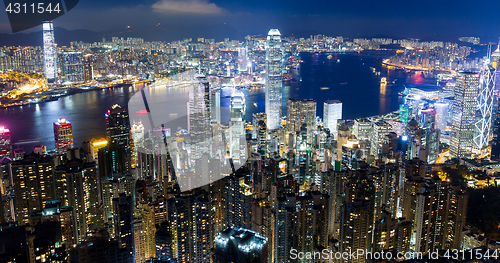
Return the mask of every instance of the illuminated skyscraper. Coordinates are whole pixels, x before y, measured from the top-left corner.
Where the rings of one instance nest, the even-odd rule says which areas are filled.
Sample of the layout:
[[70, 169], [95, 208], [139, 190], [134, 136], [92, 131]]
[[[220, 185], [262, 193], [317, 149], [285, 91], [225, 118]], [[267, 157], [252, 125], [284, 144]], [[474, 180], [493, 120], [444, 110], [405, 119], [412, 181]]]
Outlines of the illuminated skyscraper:
[[28, 155], [22, 160], [14, 161], [12, 164], [12, 177], [15, 197], [15, 212], [17, 219], [19, 225], [24, 225], [29, 223], [29, 214], [35, 210], [43, 209], [46, 202], [54, 200], [53, 160], [51, 156], [42, 156], [35, 153]]
[[200, 191], [189, 195], [179, 196], [169, 199], [168, 208], [170, 225], [172, 250], [173, 257], [180, 263], [199, 263], [210, 262], [210, 220], [209, 197], [208, 193], [204, 191]]
[[267, 126], [269, 130], [274, 130], [279, 128], [280, 124], [282, 100], [282, 59], [283, 59], [281, 47], [281, 36], [279, 30], [275, 29], [271, 29], [268, 34], [266, 45], [266, 59], [265, 100], [265, 112], [267, 115]]
[[60, 153], [63, 153], [69, 149], [73, 148], [74, 147], [73, 142], [73, 135], [72, 124], [64, 118], [61, 118], [57, 121], [53, 123], [54, 130], [54, 134], [56, 150]]
[[252, 137], [257, 140], [257, 151], [263, 155], [266, 154], [267, 150], [267, 123], [266, 125], [267, 118], [266, 114], [261, 112], [262, 113], [253, 113], [253, 119], [252, 123], [253, 127], [253, 132]]
[[247, 71], [248, 62], [246, 61], [248, 60], [247, 53], [247, 49], [246, 47], [242, 47], [238, 49], [238, 68], [240, 73], [243, 73]]
[[238, 162], [239, 164], [243, 154], [245, 155], [244, 149], [245, 143], [245, 100], [244, 95], [241, 91], [237, 90], [233, 94], [231, 98], [230, 113], [230, 158], [232, 158], [234, 162]]
[[211, 91], [210, 104], [210, 118], [211, 122], [214, 122], [220, 124], [221, 120], [220, 98], [221, 92], [218, 90], [214, 89], [214, 90]]
[[0, 159], [6, 157], [12, 157], [12, 152], [11, 135], [10, 130], [2, 126], [0, 126]]
[[453, 105], [452, 126], [450, 141], [450, 155], [453, 157], [457, 157], [461, 158], [470, 156], [472, 151], [475, 124], [476, 120], [477, 100], [479, 92], [480, 73], [469, 71], [460, 71], [457, 76], [455, 91], [455, 96]]
[[330, 197], [319, 192], [312, 191], [308, 191], [299, 196], [295, 196], [295, 194], [287, 194], [277, 198], [275, 232], [274, 245], [276, 258], [275, 262], [295, 262], [290, 260], [290, 250], [293, 248], [299, 251], [314, 251], [316, 247], [324, 246], [328, 246], [328, 233], [329, 201]]
[[195, 159], [199, 159], [203, 153], [208, 148], [207, 144], [211, 134], [206, 130], [210, 123], [210, 90], [208, 78], [201, 74], [195, 74], [196, 81], [190, 85], [188, 93], [189, 101], [187, 102], [188, 112], [188, 125], [189, 139], [191, 146], [191, 158]]
[[115, 228], [114, 226], [116, 232], [115, 235], [119, 241], [119, 247], [126, 250], [129, 255], [129, 258], [132, 259], [134, 250], [133, 215], [134, 208], [133, 202], [131, 196], [127, 196], [125, 193], [121, 193], [118, 197], [113, 199], [114, 212], [115, 220], [114, 218]]
[[477, 154], [483, 149], [488, 146], [490, 138], [492, 128], [493, 114], [493, 110], [495, 102], [495, 97], [494, 90], [495, 92], [496, 72], [496, 62], [494, 67], [490, 62], [489, 59], [484, 65], [484, 67], [481, 72], [481, 76], [480, 83], [478, 101], [478, 109], [477, 120], [475, 124], [474, 143], [474, 148]]
[[47, 79], [50, 83], [54, 82], [57, 78], [57, 72], [56, 65], [57, 63], [56, 54], [57, 56], [54, 36], [53, 25], [53, 21], [43, 21], [43, 33], [44, 55], [44, 61], [45, 75]]
[[382, 147], [382, 145], [387, 134], [389, 134], [392, 130], [392, 128], [390, 124], [385, 121], [378, 121], [380, 122], [373, 123], [372, 128], [370, 135], [371, 135], [370, 140], [371, 144], [370, 145], [370, 154], [374, 155], [376, 157], [374, 158], [378, 158]]
[[[342, 205], [340, 213], [340, 252], [351, 251], [355, 251], [359, 249], [366, 250], [371, 250], [374, 219], [374, 190], [372, 181], [369, 179], [366, 171], [361, 170], [356, 172], [356, 175], [350, 178], [346, 186], [345, 199]], [[360, 258], [350, 260], [353, 262], [357, 262], [361, 263], [366, 261], [363, 257], [358, 257]]]
[[93, 80], [93, 58], [92, 54], [88, 54], [83, 57], [83, 77], [85, 82], [89, 82]]
[[441, 134], [442, 133], [446, 131], [447, 123], [447, 119], [449, 108], [449, 104], [446, 102], [435, 102], [434, 105], [436, 113], [436, 128], [440, 130]]
[[109, 109], [105, 115], [106, 119], [106, 135], [109, 142], [115, 143], [122, 147], [128, 148], [130, 145], [130, 129], [129, 116], [126, 110], [119, 105], [115, 104]]
[[85, 240], [90, 231], [97, 229], [102, 226], [102, 213], [99, 204], [99, 195], [97, 166], [95, 162], [84, 162], [80, 159], [74, 159], [65, 164], [57, 166], [54, 170], [54, 187], [55, 196], [54, 200], [61, 200], [63, 205], [72, 207], [75, 219], [76, 239], [77, 243]]
[[63, 70], [64, 78], [66, 82], [76, 83], [80, 83], [84, 81], [83, 62], [83, 57], [81, 52], [63, 52]]
[[420, 120], [420, 125], [422, 128], [421, 144], [421, 148], [419, 151], [419, 158], [426, 161], [427, 163], [432, 164], [436, 162], [438, 157], [439, 151], [439, 137], [440, 133], [438, 129], [436, 129], [436, 110], [431, 108], [421, 109]]
[[342, 104], [343, 103], [338, 100], [329, 100], [325, 101], [324, 106], [323, 117], [324, 127], [329, 129], [331, 134], [333, 135], [336, 140], [337, 138], [337, 126], [338, 120], [342, 119]]
[[121, 155], [122, 160], [124, 167], [123, 174], [127, 173], [131, 166], [131, 149], [130, 130], [129, 115], [127, 111], [119, 105], [115, 104], [109, 109], [105, 115], [106, 119], [106, 138], [110, 144], [116, 144]]
[[312, 135], [312, 133], [315, 129], [316, 117], [316, 101], [311, 99], [301, 100], [290, 98], [287, 103], [287, 127], [289, 132], [295, 132], [300, 130], [303, 124], [306, 124], [307, 129], [308, 133]]

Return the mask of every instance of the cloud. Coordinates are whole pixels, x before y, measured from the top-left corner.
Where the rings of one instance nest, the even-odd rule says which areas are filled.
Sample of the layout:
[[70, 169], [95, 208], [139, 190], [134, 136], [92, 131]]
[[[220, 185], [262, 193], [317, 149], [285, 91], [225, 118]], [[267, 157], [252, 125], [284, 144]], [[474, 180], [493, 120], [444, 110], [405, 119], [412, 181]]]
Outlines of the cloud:
[[218, 6], [214, 3], [212, 3], [207, 0], [160, 0], [151, 6], [155, 12], [168, 13], [181, 13], [204, 14], [221, 14], [227, 12], [226, 10]]

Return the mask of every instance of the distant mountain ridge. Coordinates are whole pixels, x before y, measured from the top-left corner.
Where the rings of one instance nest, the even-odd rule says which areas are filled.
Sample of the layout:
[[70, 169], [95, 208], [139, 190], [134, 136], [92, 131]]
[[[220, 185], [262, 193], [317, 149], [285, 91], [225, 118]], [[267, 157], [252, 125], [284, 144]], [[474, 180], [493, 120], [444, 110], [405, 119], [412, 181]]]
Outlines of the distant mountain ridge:
[[[133, 28], [117, 29], [99, 32], [84, 29], [74, 30], [69, 30], [59, 27], [55, 27], [54, 32], [56, 43], [60, 46], [69, 46], [71, 42], [77, 41], [90, 42], [96, 42], [101, 41], [104, 37], [108, 42], [113, 37], [127, 37], [142, 38], [146, 41], [163, 41], [170, 42], [187, 38], [193, 38], [194, 42], [199, 37], [214, 39], [219, 42], [225, 38], [236, 39], [244, 39], [244, 35], [240, 33], [230, 25], [222, 24], [214, 25], [183, 25], [157, 26], [138, 28]], [[36, 32], [11, 34], [6, 33], [0, 34], [0, 46], [43, 46], [42, 34], [41, 30]]]
[[[142, 38], [146, 41], [161, 41], [170, 42], [187, 38], [193, 38], [193, 41], [200, 37], [221, 41], [225, 38], [243, 40], [247, 34], [243, 34], [229, 24], [191, 24], [189, 25], [167, 25], [144, 27], [120, 28], [99, 32], [83, 29], [73, 30], [69, 30], [59, 27], [55, 27], [55, 37], [56, 43], [60, 46], [69, 46], [71, 42], [75, 41], [94, 42], [102, 41], [103, 38], [110, 42], [112, 37], [129, 37]], [[11, 34], [5, 33], [0, 33], [0, 46], [43, 46], [41, 30], [36, 32]], [[460, 36], [450, 35], [435, 35], [426, 37], [413, 37], [422, 41], [441, 41], [459, 43], [462, 45], [467, 45], [466, 43], [457, 41]], [[302, 37], [306, 38], [312, 35], [323, 34], [314, 30], [306, 31], [284, 29], [281, 33], [285, 36], [289, 36]], [[345, 35], [344, 37], [349, 39], [358, 38], [385, 38], [400, 39], [405, 38], [396, 36], [379, 34], [372, 34], [374, 35], [356, 36]], [[489, 41], [497, 41], [497, 38], [489, 36], [483, 36], [480, 41], [485, 44]], [[265, 37], [268, 32], [263, 32], [260, 37]]]

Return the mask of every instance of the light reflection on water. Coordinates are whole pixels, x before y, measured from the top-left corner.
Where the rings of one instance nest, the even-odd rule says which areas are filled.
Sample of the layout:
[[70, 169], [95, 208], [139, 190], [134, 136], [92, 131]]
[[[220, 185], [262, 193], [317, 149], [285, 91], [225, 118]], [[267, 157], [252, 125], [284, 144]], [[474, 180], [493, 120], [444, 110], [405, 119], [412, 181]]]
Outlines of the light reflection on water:
[[[332, 59], [327, 58], [328, 54], [301, 54], [303, 62], [298, 69], [292, 71], [294, 81], [285, 84], [283, 90], [283, 103], [282, 112], [286, 115], [286, 101], [291, 97], [302, 99], [315, 99], [317, 103], [317, 114], [322, 118], [323, 110], [323, 102], [329, 99], [340, 99], [343, 103], [343, 117], [349, 119], [386, 113], [397, 109], [401, 100], [397, 94], [402, 90], [406, 77], [403, 71], [387, 70], [381, 66], [382, 58], [387, 57], [388, 53], [375, 52], [356, 54], [333, 54]], [[46, 145], [49, 150], [54, 148], [53, 128], [52, 123], [62, 116], [73, 124], [75, 146], [81, 146], [83, 141], [95, 138], [105, 137], [105, 122], [104, 113], [114, 104], [119, 104], [127, 108], [128, 101], [141, 86], [126, 87], [80, 93], [61, 98], [57, 101], [46, 102], [27, 106], [0, 109], [0, 126], [6, 126], [11, 130], [13, 143], [25, 140], [40, 138], [41, 141], [18, 144], [30, 153], [34, 145], [39, 144]], [[246, 97], [247, 121], [252, 121], [252, 113], [264, 111], [264, 89], [243, 90]], [[231, 90], [227, 89], [222, 91], [221, 98], [221, 107], [229, 107]], [[396, 79], [396, 83], [387, 85], [385, 92], [380, 91], [380, 77], [386, 77], [389, 83]], [[413, 75], [408, 78], [408, 82], [417, 83], [429, 82], [420, 76]], [[372, 73], [370, 66], [381, 72], [379, 77]], [[222, 119], [227, 121], [228, 117], [223, 111]]]

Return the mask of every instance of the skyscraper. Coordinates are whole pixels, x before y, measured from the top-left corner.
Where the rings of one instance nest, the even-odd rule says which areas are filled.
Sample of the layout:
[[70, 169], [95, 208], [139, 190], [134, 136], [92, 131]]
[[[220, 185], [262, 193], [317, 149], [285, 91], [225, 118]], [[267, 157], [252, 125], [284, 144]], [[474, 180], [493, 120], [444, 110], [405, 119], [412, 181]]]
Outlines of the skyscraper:
[[267, 126], [269, 130], [279, 129], [280, 125], [282, 98], [282, 64], [281, 35], [278, 29], [271, 29], [268, 34], [266, 45], [266, 59], [265, 100], [265, 112], [267, 115]]
[[34, 153], [26, 156], [23, 160], [19, 160], [12, 163], [12, 175], [15, 197], [15, 212], [17, 219], [19, 225], [24, 225], [29, 223], [29, 213], [35, 210], [43, 209], [45, 203], [54, 199], [53, 161], [53, 158], [49, 156], [42, 156]]
[[477, 100], [479, 92], [479, 88], [480, 74], [472, 71], [460, 71], [457, 76], [455, 90], [455, 96], [453, 106], [452, 127], [450, 139], [450, 155], [453, 157], [457, 157], [461, 158], [470, 156], [472, 152], [474, 131], [476, 119]]
[[59, 118], [58, 121], [54, 122], [53, 124], [54, 130], [54, 134], [56, 150], [60, 153], [63, 153], [69, 149], [73, 148], [73, 134], [72, 125], [70, 122], [63, 118]]
[[80, 83], [84, 81], [83, 62], [83, 57], [81, 52], [63, 52], [63, 68], [64, 78], [66, 82], [76, 83]]
[[[374, 220], [374, 192], [373, 185], [366, 172], [367, 171], [362, 171], [357, 171], [355, 176], [349, 178], [349, 182], [346, 187], [345, 199], [341, 207], [340, 224], [340, 251], [355, 251], [359, 249], [366, 250], [371, 250]], [[351, 260], [351, 262], [365, 262], [364, 258], [361, 257]]]
[[89, 82], [93, 80], [93, 55], [91, 54], [86, 54], [83, 58], [83, 77], [85, 82]]
[[496, 77], [496, 63], [494, 67], [488, 60], [484, 65], [484, 67], [481, 72], [481, 76], [480, 83], [478, 101], [478, 109], [477, 120], [475, 124], [474, 143], [474, 148], [478, 154], [482, 149], [488, 146], [490, 138], [492, 128], [493, 114], [493, 110], [495, 102], [495, 94], [494, 96]]
[[220, 101], [221, 92], [215, 89], [211, 91], [210, 104], [210, 118], [211, 122], [215, 122], [219, 124], [220, 124], [221, 120], [221, 111], [220, 106], [221, 108]]
[[119, 241], [120, 248], [125, 249], [130, 256], [129, 258], [133, 258], [134, 247], [133, 218], [133, 206], [132, 196], [128, 196], [124, 193], [120, 193], [119, 197], [113, 199], [114, 212], [115, 220], [114, 218], [115, 228], [116, 234], [115, 235]]
[[126, 110], [119, 105], [115, 104], [109, 109], [105, 115], [106, 119], [106, 134], [108, 141], [113, 142], [111, 143], [116, 143], [120, 146], [126, 148], [130, 146], [130, 129], [129, 116]]
[[84, 162], [80, 159], [73, 159], [62, 165], [57, 166], [54, 170], [54, 185], [55, 200], [61, 200], [63, 205], [72, 206], [75, 220], [76, 238], [77, 243], [85, 240], [89, 232], [100, 227], [102, 223], [102, 215], [99, 203], [99, 196], [97, 172], [97, 166], [95, 162]]
[[4, 126], [0, 126], [0, 159], [6, 157], [12, 157], [12, 152], [11, 135], [10, 130], [5, 128]]
[[379, 121], [375, 123], [373, 123], [370, 142], [371, 142], [370, 147], [370, 154], [374, 155], [376, 159], [379, 157], [379, 152], [381, 151], [382, 145], [387, 134], [389, 134], [392, 130], [392, 128], [390, 124], [385, 121]]
[[210, 123], [210, 88], [208, 79], [203, 74], [196, 74], [195, 76], [196, 80], [189, 86], [187, 108], [188, 106], [188, 123], [189, 141], [191, 145], [191, 158], [195, 159], [199, 159], [204, 152], [208, 149], [207, 143], [211, 135], [206, 131]]
[[171, 236], [172, 238], [172, 251], [173, 257], [179, 262], [186, 263], [190, 262], [201, 263], [210, 261], [210, 234], [210, 214], [208, 194], [205, 190], [191, 194], [169, 199], [168, 209], [169, 215]]
[[287, 103], [287, 127], [289, 132], [295, 132], [300, 130], [303, 124], [306, 124], [307, 130], [312, 139], [312, 133], [315, 129], [316, 117], [316, 101], [311, 99], [301, 100], [290, 98]]
[[241, 91], [237, 90], [233, 94], [231, 98], [230, 113], [230, 158], [232, 158], [234, 162], [240, 163], [241, 156], [245, 154], [244, 150], [245, 140], [245, 100], [244, 95]]
[[119, 151], [122, 156], [122, 160], [124, 168], [123, 173], [127, 173], [131, 166], [131, 151], [130, 130], [129, 115], [127, 111], [119, 105], [115, 104], [109, 109], [105, 115], [106, 119], [106, 138], [110, 144], [116, 144]]
[[243, 73], [247, 71], [247, 64], [248, 66], [247, 57], [247, 49], [246, 47], [242, 47], [238, 49], [238, 68], [241, 73]]
[[449, 108], [449, 104], [446, 102], [435, 102], [434, 105], [436, 113], [436, 128], [440, 130], [441, 133], [444, 133], [446, 131], [447, 123], [447, 119]]
[[343, 103], [338, 100], [327, 100], [324, 104], [323, 118], [324, 126], [330, 130], [330, 134], [332, 134], [336, 140], [337, 138], [337, 124], [338, 120], [342, 119], [342, 104]]
[[49, 83], [54, 82], [57, 78], [57, 72], [56, 65], [57, 63], [56, 54], [57, 56], [54, 36], [53, 25], [53, 21], [43, 21], [43, 33], [44, 55], [44, 61], [45, 75]]

